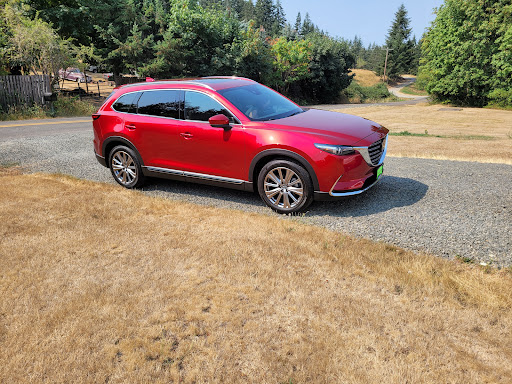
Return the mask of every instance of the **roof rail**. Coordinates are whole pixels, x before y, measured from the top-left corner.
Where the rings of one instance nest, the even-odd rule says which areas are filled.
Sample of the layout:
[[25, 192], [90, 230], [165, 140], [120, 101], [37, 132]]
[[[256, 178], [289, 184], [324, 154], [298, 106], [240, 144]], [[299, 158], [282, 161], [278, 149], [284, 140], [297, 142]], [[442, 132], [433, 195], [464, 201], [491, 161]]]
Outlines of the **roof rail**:
[[[148, 83], [152, 85], [162, 85], [175, 83], [182, 84], [188, 84], [200, 86], [211, 90], [215, 90], [212, 87], [206, 84], [199, 82], [200, 81], [182, 80], [177, 79], [175, 80], [164, 80], [149, 82]], [[121, 87], [126, 88], [127, 88], [135, 86], [139, 86], [143, 84], [148, 84], [145, 82], [138, 82], [140, 83], [136, 83], [126, 84]]]
[[252, 79], [238, 76], [233, 75], [231, 76], [210, 76], [202, 77], [202, 79], [235, 79], [246, 80], [254, 82]]

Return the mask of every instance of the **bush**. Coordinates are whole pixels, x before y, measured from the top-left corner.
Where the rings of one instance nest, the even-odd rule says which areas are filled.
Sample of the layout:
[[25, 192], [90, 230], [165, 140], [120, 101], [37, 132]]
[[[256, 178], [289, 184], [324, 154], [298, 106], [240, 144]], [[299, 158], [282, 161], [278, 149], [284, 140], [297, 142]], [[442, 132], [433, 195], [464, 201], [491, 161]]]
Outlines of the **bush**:
[[5, 113], [0, 111], [0, 120], [14, 120], [37, 119], [42, 119], [50, 117], [59, 117], [84, 116], [93, 114], [98, 109], [92, 102], [81, 100], [77, 97], [64, 97], [60, 96], [54, 103], [54, 111], [52, 112], [50, 108], [37, 105], [27, 106], [12, 106], [7, 113]]
[[379, 83], [372, 86], [366, 87], [361, 86], [357, 82], [353, 81], [345, 91], [345, 95], [354, 103], [363, 103], [369, 101], [380, 101], [387, 98], [391, 96], [385, 84], [383, 83]]
[[489, 104], [491, 106], [505, 107], [509, 107], [512, 106], [512, 89], [496, 89], [489, 93], [488, 97], [490, 101]]
[[54, 102], [55, 116], [63, 117], [70, 116], [79, 116], [90, 115], [96, 112], [97, 108], [90, 101], [81, 100], [77, 97], [63, 97], [61, 96]]
[[415, 84], [415, 88], [419, 90], [426, 90], [427, 84], [431, 81], [431, 77], [428, 71], [424, 70], [420, 68], [418, 72], [418, 73]]

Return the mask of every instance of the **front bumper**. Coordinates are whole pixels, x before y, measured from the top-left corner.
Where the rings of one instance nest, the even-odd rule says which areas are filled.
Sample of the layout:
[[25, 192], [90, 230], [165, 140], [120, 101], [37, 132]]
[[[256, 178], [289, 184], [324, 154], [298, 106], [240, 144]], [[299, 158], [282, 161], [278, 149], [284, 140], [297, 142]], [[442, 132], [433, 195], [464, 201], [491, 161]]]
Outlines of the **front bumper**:
[[329, 192], [324, 192], [314, 191], [314, 199], [318, 201], [325, 201], [336, 200], [340, 198], [357, 195], [365, 192], [374, 186], [379, 182], [383, 175], [383, 173], [377, 174], [377, 170], [381, 167], [377, 167], [373, 176], [367, 178], [363, 185], [360, 189], [343, 191], [334, 191], [333, 189]]

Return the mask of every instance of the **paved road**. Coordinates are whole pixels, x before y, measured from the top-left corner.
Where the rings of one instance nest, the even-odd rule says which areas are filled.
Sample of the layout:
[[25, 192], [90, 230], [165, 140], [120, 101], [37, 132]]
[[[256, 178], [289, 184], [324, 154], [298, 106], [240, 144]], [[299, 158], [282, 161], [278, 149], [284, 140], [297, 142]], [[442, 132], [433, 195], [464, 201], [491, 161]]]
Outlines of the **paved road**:
[[425, 101], [430, 97], [428, 96], [423, 96], [411, 95], [400, 92], [403, 88], [408, 86], [416, 82], [416, 77], [403, 76], [404, 80], [400, 83], [395, 86], [391, 87], [389, 87], [389, 91], [396, 96], [400, 98], [411, 99], [413, 99], [419, 102]]
[[[414, 250], [426, 250], [443, 257], [453, 257], [457, 255], [504, 266], [512, 264], [512, 165], [507, 165], [388, 157], [385, 164], [385, 176], [377, 186], [365, 194], [335, 202], [315, 202], [303, 219], [307, 222], [379, 241], [384, 241]], [[0, 122], [0, 164], [16, 163], [31, 171], [59, 172], [102, 182], [114, 183], [108, 170], [97, 163], [93, 154], [91, 122], [86, 118], [26, 122]], [[163, 180], [155, 180], [143, 189], [149, 194], [199, 203], [274, 215], [257, 196], [249, 193], [186, 183]]]

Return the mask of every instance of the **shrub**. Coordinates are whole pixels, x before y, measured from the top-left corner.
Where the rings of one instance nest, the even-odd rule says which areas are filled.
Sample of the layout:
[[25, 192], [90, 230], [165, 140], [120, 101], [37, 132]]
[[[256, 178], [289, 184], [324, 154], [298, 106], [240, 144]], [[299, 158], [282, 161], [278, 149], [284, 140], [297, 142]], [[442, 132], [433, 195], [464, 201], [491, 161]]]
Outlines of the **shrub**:
[[366, 87], [361, 86], [357, 82], [353, 81], [345, 91], [346, 96], [354, 103], [363, 103], [369, 101], [378, 101], [387, 98], [391, 96], [385, 84], [383, 83], [379, 83], [372, 86]]
[[36, 119], [41, 119], [51, 117], [85, 116], [93, 114], [98, 108], [90, 101], [81, 100], [77, 97], [64, 97], [60, 96], [54, 103], [53, 113], [50, 108], [37, 105], [27, 106], [12, 106], [7, 113], [0, 111], [0, 120], [13, 120]]
[[512, 88], [510, 89], [496, 89], [489, 93], [488, 97], [490, 101], [488, 105], [492, 105], [502, 107], [508, 107], [512, 106]]
[[55, 116], [65, 117], [66, 116], [79, 116], [90, 115], [96, 112], [97, 108], [89, 101], [81, 100], [77, 97], [63, 97], [61, 96], [54, 102]]

